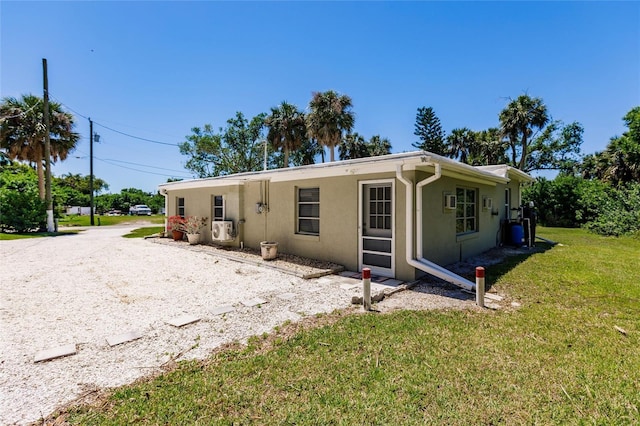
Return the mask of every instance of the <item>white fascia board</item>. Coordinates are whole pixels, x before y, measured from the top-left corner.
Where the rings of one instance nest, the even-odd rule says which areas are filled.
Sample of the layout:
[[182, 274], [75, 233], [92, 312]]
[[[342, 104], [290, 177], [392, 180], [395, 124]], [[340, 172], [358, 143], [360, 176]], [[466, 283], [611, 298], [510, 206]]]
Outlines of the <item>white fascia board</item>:
[[250, 172], [218, 177], [172, 182], [163, 184], [158, 187], [161, 192], [176, 190], [239, 185], [252, 181], [267, 181], [276, 182], [295, 181], [309, 179], [378, 173], [395, 173], [397, 165], [401, 164], [404, 171], [432, 169], [435, 163], [440, 163], [444, 174], [464, 180], [487, 184], [506, 183], [508, 179], [490, 171], [460, 163], [454, 160], [424, 151], [416, 151], [414, 152], [392, 154], [383, 156], [333, 162], [255, 172]]
[[227, 186], [245, 185], [246, 180], [236, 179], [231, 178], [227, 179], [218, 177], [220, 178], [211, 178], [197, 179], [165, 183], [158, 186], [159, 193], [165, 193], [169, 191], [191, 189]]
[[524, 172], [518, 169], [511, 166], [504, 164], [500, 164], [502, 165], [477, 166], [478, 169], [492, 173], [510, 180], [516, 180], [520, 182], [532, 182], [536, 179]]

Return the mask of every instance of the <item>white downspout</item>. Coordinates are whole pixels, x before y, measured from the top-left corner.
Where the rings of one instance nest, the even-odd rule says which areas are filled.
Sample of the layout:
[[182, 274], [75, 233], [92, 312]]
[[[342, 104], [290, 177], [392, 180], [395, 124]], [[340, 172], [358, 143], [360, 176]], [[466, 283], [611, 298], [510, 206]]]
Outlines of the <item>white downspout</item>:
[[433, 182], [441, 177], [441, 169], [440, 164], [435, 163], [435, 175], [421, 181], [416, 185], [417, 193], [416, 208], [417, 238], [416, 245], [418, 253], [415, 259], [413, 253], [413, 242], [414, 238], [413, 225], [413, 183], [402, 176], [402, 164], [396, 166], [396, 178], [405, 185], [406, 193], [406, 202], [405, 215], [406, 233], [405, 237], [406, 243], [406, 262], [411, 266], [432, 275], [463, 288], [471, 291], [475, 291], [475, 284], [468, 280], [422, 257], [422, 220], [421, 216], [422, 206], [422, 187]]

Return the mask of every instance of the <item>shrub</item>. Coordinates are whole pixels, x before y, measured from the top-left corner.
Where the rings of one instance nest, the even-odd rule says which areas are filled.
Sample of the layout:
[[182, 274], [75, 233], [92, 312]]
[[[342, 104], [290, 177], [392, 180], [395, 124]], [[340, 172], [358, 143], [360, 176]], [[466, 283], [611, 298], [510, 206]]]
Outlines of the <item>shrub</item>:
[[42, 228], [46, 225], [46, 203], [40, 199], [36, 191], [24, 191], [13, 189], [1, 188], [0, 193], [0, 230], [23, 233], [35, 231]]
[[20, 233], [38, 230], [46, 225], [46, 203], [38, 197], [37, 180], [34, 172], [26, 166], [13, 164], [2, 168], [0, 175], [0, 230]]

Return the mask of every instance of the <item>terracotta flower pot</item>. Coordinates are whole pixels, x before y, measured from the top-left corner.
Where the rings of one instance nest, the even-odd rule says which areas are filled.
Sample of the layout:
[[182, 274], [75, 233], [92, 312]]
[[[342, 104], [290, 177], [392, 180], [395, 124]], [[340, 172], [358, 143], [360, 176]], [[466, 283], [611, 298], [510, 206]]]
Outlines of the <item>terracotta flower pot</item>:
[[183, 240], [184, 236], [184, 234], [182, 231], [176, 230], [172, 230], [172, 236], [174, 241], [179, 241]]

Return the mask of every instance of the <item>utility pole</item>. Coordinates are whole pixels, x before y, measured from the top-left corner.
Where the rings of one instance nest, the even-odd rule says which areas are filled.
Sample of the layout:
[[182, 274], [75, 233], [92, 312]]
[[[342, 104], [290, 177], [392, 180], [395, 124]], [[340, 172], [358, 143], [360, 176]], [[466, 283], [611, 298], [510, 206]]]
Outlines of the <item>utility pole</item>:
[[45, 136], [44, 146], [45, 168], [45, 199], [47, 206], [47, 232], [54, 232], [55, 230], [53, 214], [53, 206], [51, 186], [51, 160], [50, 137], [49, 105], [48, 88], [47, 59], [43, 57], [42, 61], [43, 67], [44, 114]]
[[93, 122], [89, 117], [90, 129], [90, 177], [89, 181], [90, 187], [90, 225], [94, 227], [94, 184], [93, 163], [93, 141], [94, 137], [93, 132]]

